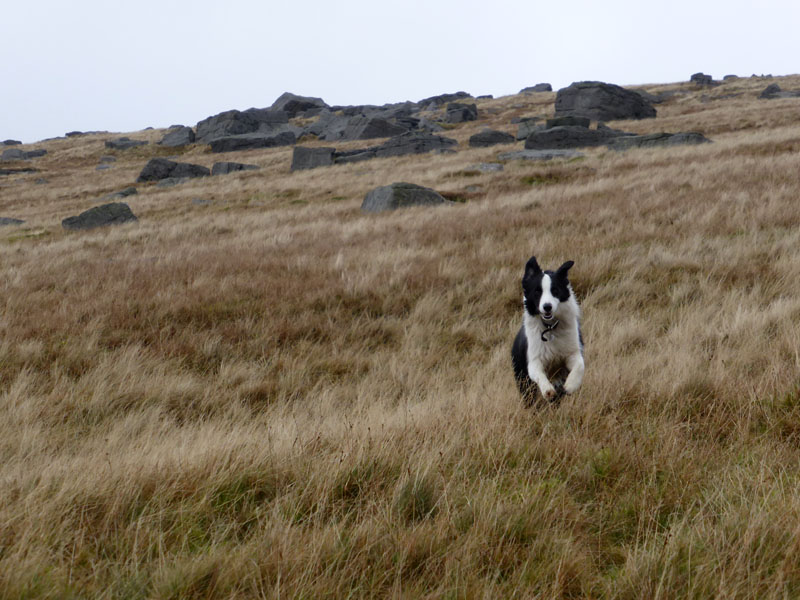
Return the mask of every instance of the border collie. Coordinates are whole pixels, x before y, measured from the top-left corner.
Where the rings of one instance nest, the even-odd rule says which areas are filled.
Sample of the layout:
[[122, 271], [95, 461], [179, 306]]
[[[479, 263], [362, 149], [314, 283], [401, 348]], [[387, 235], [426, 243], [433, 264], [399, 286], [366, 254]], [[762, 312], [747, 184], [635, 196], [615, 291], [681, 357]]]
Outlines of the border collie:
[[583, 342], [580, 327], [580, 309], [566, 274], [575, 262], [570, 260], [561, 265], [555, 272], [550, 270], [542, 270], [533, 255], [527, 263], [522, 281], [523, 295], [523, 324], [514, 341], [511, 353], [515, 377], [526, 408], [534, 404], [537, 388], [548, 402], [557, 402], [562, 395], [575, 393], [581, 385], [584, 373]]

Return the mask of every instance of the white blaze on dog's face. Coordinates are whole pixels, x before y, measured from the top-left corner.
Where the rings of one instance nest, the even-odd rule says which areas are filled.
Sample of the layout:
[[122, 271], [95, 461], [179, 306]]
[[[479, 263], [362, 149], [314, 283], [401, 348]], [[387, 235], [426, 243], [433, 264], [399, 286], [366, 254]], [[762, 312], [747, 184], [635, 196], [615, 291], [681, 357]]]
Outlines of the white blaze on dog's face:
[[552, 276], [546, 273], [542, 275], [541, 284], [541, 295], [539, 303], [539, 311], [543, 319], [548, 320], [552, 320], [557, 311], [560, 300], [552, 294]]

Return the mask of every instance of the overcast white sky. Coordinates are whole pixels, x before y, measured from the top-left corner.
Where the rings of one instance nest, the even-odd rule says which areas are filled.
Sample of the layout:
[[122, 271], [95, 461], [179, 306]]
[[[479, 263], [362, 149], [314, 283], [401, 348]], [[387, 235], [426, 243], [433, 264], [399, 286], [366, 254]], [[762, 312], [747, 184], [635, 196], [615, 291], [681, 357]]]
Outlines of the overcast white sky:
[[800, 0], [679, 0], [655, 2], [644, 0], [575, 0], [568, 2], [529, 0], [407, 0], [402, 2], [373, 0], [300, 1], [194, 0], [116, 2], [91, 0], [19, 2], [7, 0], [0, 11], [0, 140], [9, 138], [32, 142], [78, 129], [128, 132], [180, 123], [190, 125], [222, 110], [269, 106], [284, 91], [320, 97], [330, 104], [383, 104], [461, 90], [474, 94], [507, 95], [539, 82], [550, 82], [555, 89], [583, 80], [598, 80], [625, 85], [683, 81], [699, 70], [714, 76], [800, 73]]

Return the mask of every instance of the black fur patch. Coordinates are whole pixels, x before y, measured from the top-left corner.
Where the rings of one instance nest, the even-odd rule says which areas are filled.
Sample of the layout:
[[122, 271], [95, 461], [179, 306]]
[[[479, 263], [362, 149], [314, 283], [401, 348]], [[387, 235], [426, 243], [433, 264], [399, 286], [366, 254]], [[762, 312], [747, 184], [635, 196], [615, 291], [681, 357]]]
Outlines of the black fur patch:
[[575, 262], [569, 260], [563, 264], [555, 271], [548, 270], [542, 271], [533, 255], [527, 263], [522, 281], [526, 311], [533, 316], [539, 316], [539, 304], [542, 292], [541, 282], [544, 275], [549, 275], [551, 279], [551, 294], [562, 302], [567, 301], [570, 295], [567, 273]]

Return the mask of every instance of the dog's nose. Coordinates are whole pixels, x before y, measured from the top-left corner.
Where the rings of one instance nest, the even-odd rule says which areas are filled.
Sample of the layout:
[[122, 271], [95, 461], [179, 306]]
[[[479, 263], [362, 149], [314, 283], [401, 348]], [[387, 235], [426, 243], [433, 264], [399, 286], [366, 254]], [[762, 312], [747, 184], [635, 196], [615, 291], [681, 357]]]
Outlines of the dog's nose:
[[548, 303], [544, 303], [542, 307], [544, 312], [545, 312], [549, 313], [552, 309], [552, 304]]

